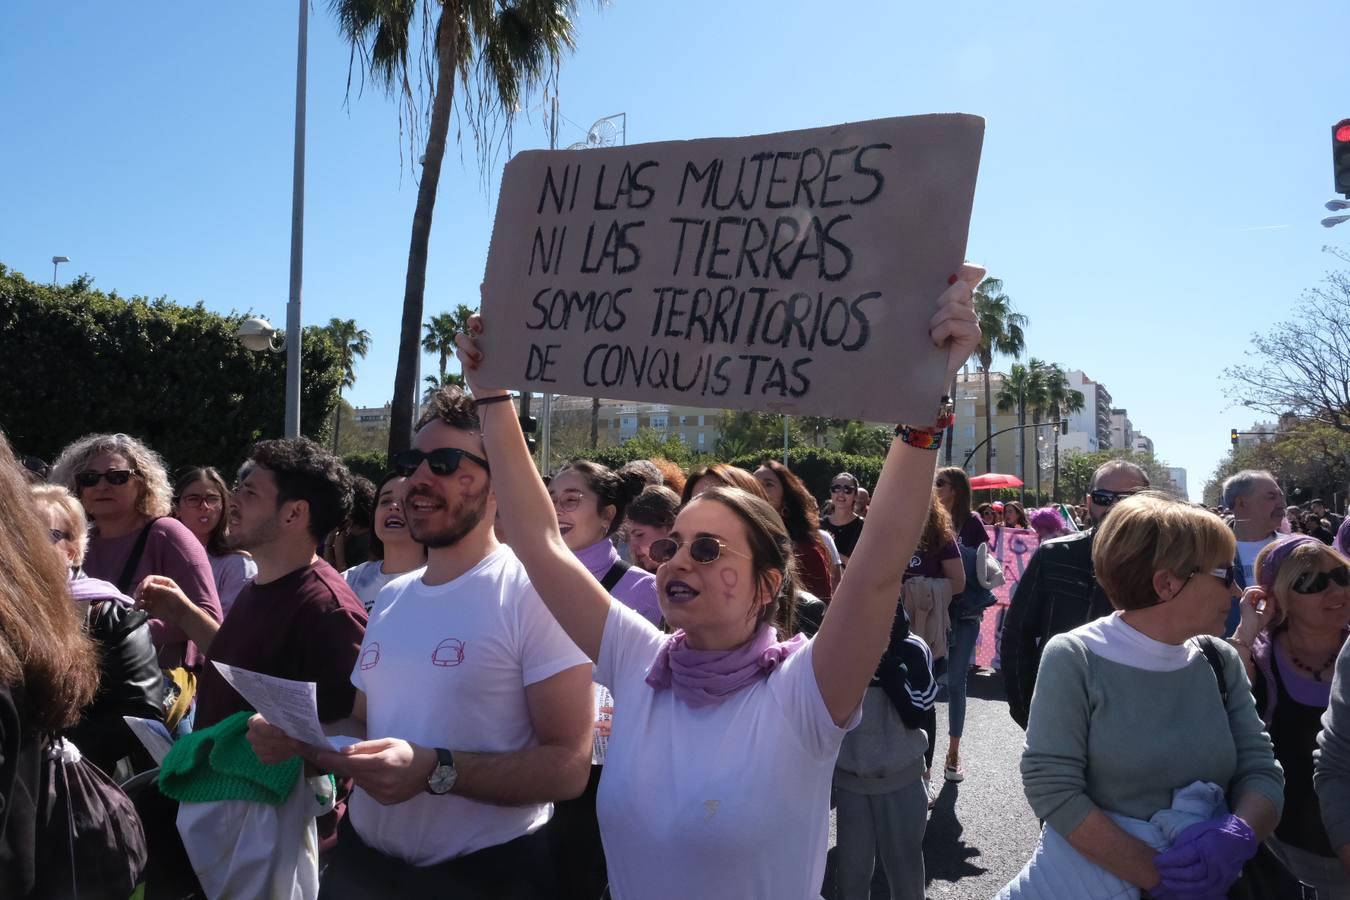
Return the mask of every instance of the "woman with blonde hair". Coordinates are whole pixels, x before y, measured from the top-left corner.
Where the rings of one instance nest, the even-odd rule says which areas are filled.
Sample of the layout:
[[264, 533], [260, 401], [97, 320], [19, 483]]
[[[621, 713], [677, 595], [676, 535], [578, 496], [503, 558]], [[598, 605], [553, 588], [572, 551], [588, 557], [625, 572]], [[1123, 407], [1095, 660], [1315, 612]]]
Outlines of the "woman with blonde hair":
[[[1096, 576], [1116, 612], [1048, 640], [1033, 695], [1021, 769], [1027, 800], [1045, 825], [1035, 861], [1000, 896], [1035, 896], [1026, 886], [1047, 865], [1062, 879], [1090, 869], [1092, 885], [1115, 876], [1120, 890], [1145, 889], [1155, 898], [1203, 898], [1224, 896], [1279, 820], [1284, 801], [1283, 780], [1236, 651], [1219, 639], [1235, 593], [1234, 535], [1218, 518], [1158, 493], [1134, 495], [1118, 503], [1095, 535], [1092, 558]], [[1182, 811], [1187, 803], [1205, 807], [1199, 816]], [[1077, 897], [1102, 896], [1084, 889]]]
[[0, 433], [0, 594], [0, 862], [0, 896], [8, 898], [41, 898], [56, 895], [62, 874], [37, 862], [55, 855], [53, 849], [41, 845], [48, 824], [39, 820], [39, 807], [47, 786], [42, 783], [43, 735], [73, 726], [98, 691], [99, 677], [95, 647], [84, 631], [67, 589], [67, 566], [51, 549], [50, 529], [29, 498], [29, 484], [21, 473], [4, 434]]
[[1350, 633], [1350, 561], [1314, 536], [1298, 535], [1266, 545], [1254, 561], [1258, 584], [1245, 590], [1240, 607], [1240, 623], [1231, 641], [1246, 665], [1257, 710], [1266, 725], [1285, 776], [1285, 808], [1269, 846], [1294, 874], [1317, 889], [1320, 900], [1350, 899], [1350, 881], [1324, 824], [1314, 784], [1314, 751], [1330, 701], [1336, 660]]
[[[66, 447], [54, 465], [50, 480], [72, 492], [80, 501], [92, 524], [84, 567], [88, 575], [110, 582], [128, 596], [150, 575], [166, 576], [179, 585], [191, 600], [217, 622], [223, 618], [206, 549], [183, 523], [170, 517], [172, 494], [163, 462], [156, 453], [136, 438], [120, 434], [89, 434]], [[151, 619], [151, 629], [162, 668], [199, 669], [205, 658], [182, 630], [159, 619]]]
[[146, 612], [134, 609], [132, 601], [108, 582], [88, 577], [81, 569], [87, 545], [84, 511], [78, 500], [60, 485], [33, 485], [30, 494], [40, 517], [49, 525], [53, 553], [70, 568], [70, 593], [87, 632], [99, 648], [100, 689], [95, 700], [83, 710], [79, 724], [68, 734], [84, 755], [106, 773], [112, 773], [121, 759], [139, 754], [141, 745], [125, 723], [123, 716], [164, 721], [164, 682], [151, 636]]

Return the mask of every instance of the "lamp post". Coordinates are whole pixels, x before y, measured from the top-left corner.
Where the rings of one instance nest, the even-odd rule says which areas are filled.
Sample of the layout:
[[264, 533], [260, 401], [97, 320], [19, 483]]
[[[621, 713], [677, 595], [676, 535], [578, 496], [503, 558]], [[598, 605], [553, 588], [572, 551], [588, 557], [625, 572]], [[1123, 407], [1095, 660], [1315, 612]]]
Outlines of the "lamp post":
[[301, 310], [303, 257], [305, 134], [308, 0], [299, 0], [299, 11], [294, 142], [293, 181], [289, 295], [287, 307], [287, 341], [285, 438], [300, 437], [301, 351], [302, 347]]
[[57, 256], [53, 256], [51, 260], [53, 264], [53, 287], [57, 286], [57, 272], [60, 263], [67, 263], [70, 261], [67, 256], [59, 255]]

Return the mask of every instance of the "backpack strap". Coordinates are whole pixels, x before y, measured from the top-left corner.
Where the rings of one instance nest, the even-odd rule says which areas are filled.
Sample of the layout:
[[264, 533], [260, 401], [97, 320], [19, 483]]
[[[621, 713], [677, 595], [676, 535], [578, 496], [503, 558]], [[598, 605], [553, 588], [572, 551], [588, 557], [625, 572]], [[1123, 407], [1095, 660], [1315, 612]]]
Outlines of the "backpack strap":
[[1211, 637], [1207, 636], [1198, 636], [1196, 641], [1206, 658], [1214, 673], [1221, 698], [1226, 711], [1228, 699], [1228, 690], [1226, 682], [1224, 662]]
[[630, 564], [622, 560], [618, 560], [611, 567], [600, 581], [601, 585], [607, 593], [611, 593], [621, 579], [632, 567]]
[[142, 529], [115, 585], [125, 595], [130, 595], [131, 581], [142, 558], [151, 528], [158, 521], [158, 517], [151, 519]]

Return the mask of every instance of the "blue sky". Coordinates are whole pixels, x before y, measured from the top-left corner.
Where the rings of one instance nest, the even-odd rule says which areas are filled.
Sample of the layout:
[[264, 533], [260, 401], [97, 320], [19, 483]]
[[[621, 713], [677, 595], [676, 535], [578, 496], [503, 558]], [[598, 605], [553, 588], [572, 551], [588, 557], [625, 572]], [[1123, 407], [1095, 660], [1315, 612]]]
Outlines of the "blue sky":
[[[1317, 225], [1331, 191], [1329, 126], [1350, 113], [1340, 37], [1350, 31], [1350, 6], [1339, 0], [1309, 0], [1280, 8], [1256, 2], [1026, 3], [818, 3], [733, 0], [657, 3], [617, 0], [601, 11], [587, 4], [578, 17], [579, 48], [563, 69], [561, 144], [582, 139], [591, 120], [626, 111], [629, 142], [758, 133], [885, 116], [950, 111], [977, 113], [989, 120], [968, 254], [989, 267], [1030, 320], [1029, 352], [1099, 379], [1172, 464], [1188, 467], [1194, 496], [1227, 448], [1228, 428], [1252, 423], [1253, 413], [1227, 408], [1221, 370], [1248, 359], [1248, 334], [1269, 326], [1333, 265], [1321, 246], [1350, 238]], [[259, 312], [282, 324], [288, 283], [296, 7], [282, 0], [206, 5], [18, 2], [0, 8], [0, 261], [36, 279], [50, 279], [50, 256], [68, 255], [61, 279], [87, 272], [102, 289]], [[372, 88], [344, 105], [348, 55], [325, 3], [311, 10], [304, 303], [305, 323], [356, 317], [374, 338], [350, 399], [361, 406], [390, 398], [414, 193], [394, 104]], [[427, 312], [477, 302], [500, 167], [483, 177], [468, 139], [447, 156], [432, 237]], [[514, 131], [516, 150], [548, 145], [537, 97]]]

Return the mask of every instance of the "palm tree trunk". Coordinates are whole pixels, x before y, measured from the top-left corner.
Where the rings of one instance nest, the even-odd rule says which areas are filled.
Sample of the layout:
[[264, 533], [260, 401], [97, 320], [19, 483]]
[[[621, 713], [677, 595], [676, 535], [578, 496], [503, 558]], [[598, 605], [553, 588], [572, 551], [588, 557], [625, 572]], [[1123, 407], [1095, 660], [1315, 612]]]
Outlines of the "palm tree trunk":
[[591, 423], [589, 443], [591, 449], [596, 449], [598, 442], [598, 425], [600, 406], [600, 398], [592, 398]]
[[452, 5], [444, 6], [437, 27], [437, 47], [438, 71], [429, 129], [411, 234], [399, 350], [391, 412], [391, 424], [388, 449], [390, 457], [409, 448], [418, 391], [417, 366], [421, 349], [420, 333], [423, 314], [429, 239], [436, 197], [452, 111], [455, 85], [458, 18]]
[[445, 345], [442, 345], [439, 354], [439, 385], [444, 387], [447, 370], [448, 356], [448, 350]]
[[991, 362], [982, 361], [984, 394], [986, 415], [986, 431], [985, 448], [986, 464], [985, 473], [994, 472], [992, 463], [993, 453], [992, 437], [993, 431], [992, 425], [993, 407], [989, 366]]
[[338, 394], [338, 399], [334, 411], [333, 449], [335, 456], [338, 452], [338, 443], [340, 427], [341, 395], [341, 385]]

